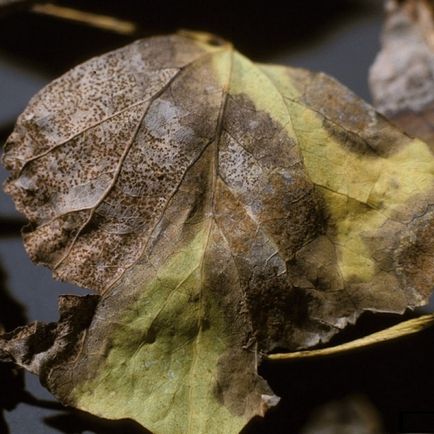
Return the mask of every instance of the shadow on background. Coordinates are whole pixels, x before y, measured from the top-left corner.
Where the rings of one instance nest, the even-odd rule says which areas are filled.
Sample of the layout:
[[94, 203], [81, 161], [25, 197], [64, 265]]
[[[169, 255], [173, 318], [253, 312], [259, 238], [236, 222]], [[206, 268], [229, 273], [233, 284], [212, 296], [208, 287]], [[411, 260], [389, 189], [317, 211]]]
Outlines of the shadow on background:
[[117, 421], [102, 419], [87, 413], [74, 410], [70, 410], [61, 414], [45, 418], [44, 421], [47, 425], [60, 431], [66, 434], [75, 434], [90, 431], [96, 434], [153, 434], [150, 432], [137, 423], [131, 420], [119, 420]]
[[22, 227], [24, 226], [26, 222], [24, 220], [16, 218], [0, 217], [0, 238], [4, 238], [15, 237], [20, 236], [20, 232]]
[[[13, 410], [17, 404], [21, 399], [24, 389], [24, 378], [22, 372], [11, 364], [5, 363], [0, 363], [0, 433], [9, 433], [3, 414], [3, 410]], [[27, 322], [24, 307], [12, 298], [6, 288], [6, 275], [0, 266], [0, 328], [9, 331]]]
[[247, 3], [230, 0], [221, 0], [217, 2], [209, 2], [168, 0], [164, 2], [138, 2], [131, 0], [117, 1], [64, 0], [56, 3], [84, 10], [106, 14], [133, 21], [141, 27], [137, 35], [127, 37], [57, 19], [24, 12], [9, 15], [1, 20], [0, 35], [0, 48], [2, 56], [10, 56], [48, 73], [56, 75], [91, 56], [123, 45], [138, 37], [170, 32], [183, 28], [213, 32], [233, 42], [239, 50], [256, 61], [264, 61], [280, 50], [285, 49], [299, 50], [325, 36], [355, 17], [361, 17], [378, 12], [378, 2], [366, 0], [330, 0], [326, 2], [298, 1], [286, 2], [283, 8], [281, 2], [275, 1], [251, 0]]
[[[434, 413], [434, 379], [431, 368], [434, 364], [434, 329], [429, 329], [417, 335], [344, 355], [314, 360], [304, 360], [288, 362], [265, 362], [260, 370], [276, 394], [282, 397], [280, 404], [263, 419], [253, 421], [242, 433], [247, 434], [286, 434], [290, 432], [300, 432], [312, 411], [327, 402], [341, 399], [354, 393], [366, 396], [381, 415], [385, 430], [387, 433], [402, 432], [400, 425], [403, 413], [412, 412], [425, 412]], [[427, 432], [434, 432], [434, 425], [431, 430]]]

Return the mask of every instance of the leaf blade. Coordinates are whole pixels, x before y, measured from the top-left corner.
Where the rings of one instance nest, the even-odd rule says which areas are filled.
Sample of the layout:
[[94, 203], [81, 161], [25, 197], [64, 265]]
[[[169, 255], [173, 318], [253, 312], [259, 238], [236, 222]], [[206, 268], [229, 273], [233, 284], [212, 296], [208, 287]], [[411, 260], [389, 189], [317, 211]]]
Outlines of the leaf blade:
[[[366, 310], [400, 311], [426, 301], [432, 285], [432, 194], [434, 161], [423, 142], [409, 140], [348, 91], [328, 77], [289, 68], [256, 65], [218, 39], [203, 34], [187, 33], [139, 42], [78, 67], [43, 91], [21, 116], [4, 158], [12, 173], [8, 188], [34, 225], [24, 237], [33, 259], [49, 264], [57, 276], [97, 290], [102, 294], [91, 316], [75, 326], [73, 310], [64, 309], [58, 326], [32, 328], [5, 338], [0, 344], [18, 363], [40, 373], [41, 379], [64, 402], [105, 417], [134, 419], [157, 432], [237, 432], [253, 417], [279, 402], [257, 371], [260, 355], [281, 347], [295, 350], [323, 343]], [[50, 345], [22, 358], [23, 345], [49, 331]], [[121, 94], [112, 91], [103, 78], [123, 68], [134, 70], [125, 81], [115, 75]], [[87, 101], [75, 114], [65, 82]], [[79, 124], [57, 125], [71, 110]], [[59, 82], [63, 93], [59, 101], [53, 101]], [[412, 182], [419, 193], [412, 201]], [[391, 195], [389, 181], [398, 183]], [[95, 64], [104, 70], [94, 75]]]

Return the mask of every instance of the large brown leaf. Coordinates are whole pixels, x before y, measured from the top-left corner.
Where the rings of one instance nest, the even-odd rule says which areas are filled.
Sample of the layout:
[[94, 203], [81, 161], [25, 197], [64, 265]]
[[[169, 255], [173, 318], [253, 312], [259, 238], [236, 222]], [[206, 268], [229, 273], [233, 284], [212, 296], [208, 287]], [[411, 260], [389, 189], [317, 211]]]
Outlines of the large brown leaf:
[[61, 317], [58, 324], [35, 324], [0, 337], [0, 348], [19, 364], [39, 374], [43, 383], [64, 402], [109, 418], [133, 418], [156, 433], [234, 433], [278, 401], [256, 370], [262, 354], [283, 348], [295, 351], [326, 341], [365, 310], [396, 312], [425, 303], [433, 285], [433, 203], [434, 160], [427, 144], [403, 135], [357, 97], [327, 76], [289, 68], [253, 64], [225, 42], [207, 34], [185, 33], [143, 40], [84, 63], [50, 84], [31, 100], [7, 143], [4, 162], [12, 174], [5, 187], [30, 222], [23, 237], [32, 260], [50, 266], [56, 277], [95, 290], [100, 296], [63, 297], [60, 302]]

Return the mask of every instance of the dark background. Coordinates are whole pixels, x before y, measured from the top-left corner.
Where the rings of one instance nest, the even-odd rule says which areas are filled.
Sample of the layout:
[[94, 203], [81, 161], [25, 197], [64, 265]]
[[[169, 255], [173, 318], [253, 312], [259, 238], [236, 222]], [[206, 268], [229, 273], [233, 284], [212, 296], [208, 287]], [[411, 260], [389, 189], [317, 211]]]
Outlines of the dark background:
[[[32, 95], [56, 76], [89, 57], [126, 44], [137, 37], [188, 28], [213, 32], [233, 41], [238, 49], [255, 61], [278, 63], [324, 71], [334, 76], [364, 98], [370, 100], [367, 82], [368, 70], [378, 51], [383, 14], [381, 0], [288, 1], [284, 9], [278, 2], [253, 0], [249, 2], [225, 1], [216, 2], [170, 1], [165, 2], [82, 0], [59, 3], [123, 18], [140, 24], [138, 34], [130, 37], [20, 10], [0, 16], [0, 142], [4, 141], [12, 129], [15, 118], [23, 109]], [[429, 330], [420, 335], [355, 353], [321, 360], [286, 363], [264, 363], [260, 372], [267, 378], [275, 392], [282, 397], [281, 405], [261, 421], [253, 421], [244, 433], [298, 433], [315, 408], [331, 400], [340, 399], [355, 393], [366, 396], [380, 412], [386, 432], [400, 432], [400, 418], [406, 412], [434, 412], [432, 365], [434, 361], [433, 332]], [[23, 222], [9, 199], [1, 192], [0, 201], [0, 320], [8, 330], [32, 320], [53, 321], [57, 319], [57, 296], [63, 293], [85, 294], [84, 290], [54, 281], [47, 269], [33, 265], [25, 254], [19, 234]], [[80, 412], [63, 409], [32, 375], [23, 376], [6, 365], [0, 368], [0, 434], [110, 433], [123, 434], [145, 432], [132, 423], [105, 421]], [[336, 338], [334, 342], [344, 341], [398, 322], [402, 317], [364, 314], [357, 325]], [[3, 181], [7, 174], [1, 168], [0, 177]], [[416, 314], [409, 312], [406, 318]]]

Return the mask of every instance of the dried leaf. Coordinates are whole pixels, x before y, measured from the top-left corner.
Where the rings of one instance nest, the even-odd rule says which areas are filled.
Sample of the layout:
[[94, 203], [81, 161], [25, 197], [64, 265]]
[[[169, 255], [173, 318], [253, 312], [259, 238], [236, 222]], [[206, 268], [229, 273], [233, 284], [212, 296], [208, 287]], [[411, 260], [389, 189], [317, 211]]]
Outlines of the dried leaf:
[[363, 396], [355, 395], [351, 395], [341, 400], [328, 403], [317, 409], [308, 421], [301, 434], [381, 434], [385, 432], [381, 422], [381, 418], [378, 412], [368, 399]]
[[32, 260], [48, 265], [57, 277], [97, 291], [100, 295], [86, 298], [62, 297], [60, 304], [61, 317], [58, 324], [34, 324], [0, 338], [0, 347], [19, 364], [39, 374], [43, 383], [63, 402], [104, 417], [134, 419], [156, 433], [236, 433], [251, 419], [279, 401], [256, 371], [261, 355], [283, 347], [295, 351], [326, 341], [365, 310], [396, 312], [425, 303], [433, 285], [433, 156], [425, 143], [407, 138], [346, 89], [327, 76], [289, 68], [253, 64], [225, 42], [209, 34], [185, 33], [142, 40], [76, 67], [40, 92], [20, 117], [6, 147], [4, 162], [12, 174], [5, 187], [31, 223], [23, 237]]
[[410, 134], [421, 138], [434, 147], [434, 2], [430, 0], [388, 0], [387, 5], [387, 16], [382, 39], [382, 50], [378, 55], [370, 71], [370, 85], [374, 99], [374, 103], [378, 110], [394, 121], [397, 125]]

